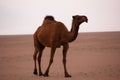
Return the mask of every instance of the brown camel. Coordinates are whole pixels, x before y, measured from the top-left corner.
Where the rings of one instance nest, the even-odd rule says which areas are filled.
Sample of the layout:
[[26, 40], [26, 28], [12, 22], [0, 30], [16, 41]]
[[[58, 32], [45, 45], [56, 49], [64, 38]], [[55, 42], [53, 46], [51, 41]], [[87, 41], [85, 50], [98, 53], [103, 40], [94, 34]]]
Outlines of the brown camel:
[[[36, 59], [38, 53], [38, 62], [39, 72], [39, 76], [50, 76], [48, 75], [50, 67], [53, 62], [53, 60], [56, 48], [60, 48], [60, 46], [63, 46], [63, 59], [64, 71], [65, 77], [71, 77], [71, 75], [67, 72], [66, 63], [66, 57], [69, 46], [69, 42], [71, 42], [75, 40], [78, 34], [79, 26], [80, 24], [84, 22], [88, 22], [88, 20], [86, 16], [85, 16], [75, 15], [77, 16], [73, 16], [72, 25], [71, 31], [69, 32], [65, 25], [61, 22], [59, 22], [53, 19], [55, 18], [51, 16], [46, 16], [44, 19], [43, 24], [38, 28], [34, 34], [34, 43], [35, 51], [33, 56], [34, 60], [35, 67], [34, 68], [34, 74], [37, 75]], [[51, 47], [51, 52], [49, 64], [45, 73], [43, 74], [41, 70], [41, 59], [42, 53], [45, 47]]]

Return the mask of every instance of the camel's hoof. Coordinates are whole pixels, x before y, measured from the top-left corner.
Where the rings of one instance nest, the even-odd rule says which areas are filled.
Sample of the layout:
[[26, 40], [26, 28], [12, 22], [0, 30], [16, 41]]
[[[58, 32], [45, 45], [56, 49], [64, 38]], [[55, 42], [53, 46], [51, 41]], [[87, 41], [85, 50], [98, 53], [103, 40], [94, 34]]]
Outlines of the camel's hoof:
[[34, 70], [33, 74], [37, 75], [38, 74], [37, 70]]
[[68, 78], [73, 77], [71, 75], [67, 74], [66, 73], [65, 77]]
[[42, 71], [40, 74], [39, 72], [39, 76], [43, 76], [43, 75]]
[[48, 77], [49, 76], [48, 73], [43, 74], [44, 77]]

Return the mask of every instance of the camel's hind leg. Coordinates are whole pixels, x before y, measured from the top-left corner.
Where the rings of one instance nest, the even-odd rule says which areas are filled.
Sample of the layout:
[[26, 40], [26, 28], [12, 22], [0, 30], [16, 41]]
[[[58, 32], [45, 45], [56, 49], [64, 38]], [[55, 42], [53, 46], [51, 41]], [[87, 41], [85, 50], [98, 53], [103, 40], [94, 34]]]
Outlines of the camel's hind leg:
[[34, 62], [34, 72], [33, 72], [36, 76], [38, 73], [37, 72], [36, 59], [38, 51], [35, 49], [33, 56]]
[[[37, 72], [37, 66], [36, 66], [36, 57], [37, 57], [37, 54], [38, 54], [38, 67], [39, 67], [39, 74], [40, 76], [43, 75], [41, 70], [41, 56], [42, 56], [42, 52], [43, 52], [43, 50], [45, 47], [37, 39], [34, 39], [34, 48], [35, 48], [35, 52], [34, 52], [33, 59], [34, 59], [34, 63], [35, 65], [34, 65], [34, 72], [33, 72], [36, 75], [38, 74]], [[39, 54], [38, 53], [39, 53]]]
[[38, 62], [39, 72], [39, 76], [42, 76], [43, 74], [41, 70], [41, 61], [42, 53], [45, 47], [41, 45], [39, 48], [39, 49]]
[[44, 76], [46, 77], [50, 76], [47, 74], [49, 74], [49, 70], [51, 65], [53, 62], [53, 60], [56, 48], [51, 48], [51, 52], [49, 64], [45, 73]]

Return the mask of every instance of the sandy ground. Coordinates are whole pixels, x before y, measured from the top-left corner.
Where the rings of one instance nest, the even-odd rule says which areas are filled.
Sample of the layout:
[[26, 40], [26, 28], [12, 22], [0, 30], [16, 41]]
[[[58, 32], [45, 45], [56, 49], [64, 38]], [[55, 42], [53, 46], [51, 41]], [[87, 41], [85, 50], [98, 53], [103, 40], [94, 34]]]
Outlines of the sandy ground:
[[[68, 72], [73, 76], [70, 78], [65, 78], [63, 73], [64, 71], [62, 61], [62, 47], [57, 49], [54, 59], [54, 61], [50, 69], [50, 76], [48, 77], [41, 77], [33, 75], [33, 57], [32, 57], [34, 50], [32, 36], [30, 35], [24, 35], [4, 36], [0, 36], [0, 80], [120, 80], [120, 32], [111, 32], [107, 33], [103, 32], [105, 33], [80, 33], [77, 39], [77, 40], [72, 43], [70, 43], [70, 46], [67, 57], [67, 64]], [[44, 73], [48, 65], [50, 53], [50, 48], [45, 48], [42, 58], [42, 70]]]

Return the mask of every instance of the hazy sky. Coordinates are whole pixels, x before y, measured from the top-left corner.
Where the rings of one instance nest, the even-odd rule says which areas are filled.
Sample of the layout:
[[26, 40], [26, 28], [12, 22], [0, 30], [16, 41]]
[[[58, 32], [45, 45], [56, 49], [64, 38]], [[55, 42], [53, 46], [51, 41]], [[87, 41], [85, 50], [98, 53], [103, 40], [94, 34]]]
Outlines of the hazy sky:
[[37, 27], [41, 25], [43, 20], [46, 15], [52, 15], [54, 16], [56, 20], [63, 22], [67, 27], [70, 31], [71, 27], [72, 16], [77, 14], [81, 15], [85, 15], [87, 16], [89, 20], [88, 23], [86, 23], [82, 24], [79, 31], [82, 32], [87, 32], [106, 31], [120, 31], [120, 0], [0, 0], [0, 35], [7, 34], [33, 34]]

